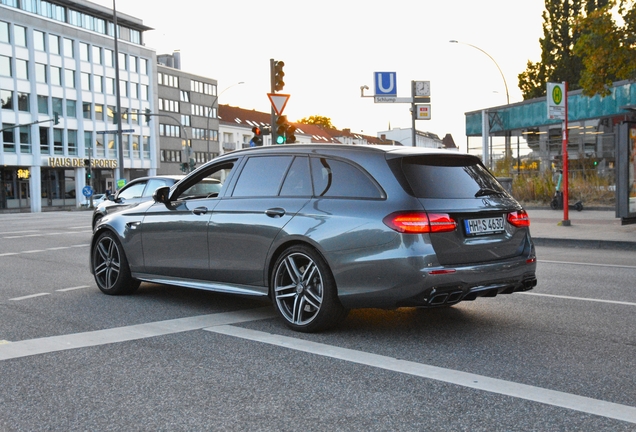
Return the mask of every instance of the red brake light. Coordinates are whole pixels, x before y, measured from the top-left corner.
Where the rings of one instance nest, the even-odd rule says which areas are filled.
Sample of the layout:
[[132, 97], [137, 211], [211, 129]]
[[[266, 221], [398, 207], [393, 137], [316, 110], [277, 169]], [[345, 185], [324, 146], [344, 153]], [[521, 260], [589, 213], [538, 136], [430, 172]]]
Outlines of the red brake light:
[[383, 222], [392, 229], [402, 233], [411, 233], [415, 234], [445, 232], [455, 231], [457, 223], [447, 214], [428, 214], [425, 212], [405, 212], [401, 213], [393, 213], [384, 218]]
[[509, 223], [516, 227], [529, 227], [530, 223], [529, 216], [525, 210], [521, 210], [513, 212], [508, 214], [507, 219]]

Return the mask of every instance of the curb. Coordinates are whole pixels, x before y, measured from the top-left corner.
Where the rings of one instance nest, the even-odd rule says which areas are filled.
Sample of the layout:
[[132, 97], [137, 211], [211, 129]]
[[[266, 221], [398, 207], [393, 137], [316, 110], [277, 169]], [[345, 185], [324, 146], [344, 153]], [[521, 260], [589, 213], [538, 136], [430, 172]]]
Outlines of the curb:
[[585, 239], [565, 239], [538, 237], [531, 237], [535, 246], [560, 247], [585, 248], [590, 249], [622, 250], [636, 251], [636, 242], [624, 241], [599, 240]]

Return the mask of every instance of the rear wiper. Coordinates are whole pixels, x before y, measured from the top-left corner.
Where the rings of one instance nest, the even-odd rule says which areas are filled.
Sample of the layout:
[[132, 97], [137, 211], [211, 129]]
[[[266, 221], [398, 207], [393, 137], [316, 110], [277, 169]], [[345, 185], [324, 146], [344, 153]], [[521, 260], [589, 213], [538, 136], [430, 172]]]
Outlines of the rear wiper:
[[476, 192], [474, 196], [477, 197], [479, 197], [489, 195], [498, 195], [502, 193], [502, 192], [489, 188], [481, 188], [480, 190]]

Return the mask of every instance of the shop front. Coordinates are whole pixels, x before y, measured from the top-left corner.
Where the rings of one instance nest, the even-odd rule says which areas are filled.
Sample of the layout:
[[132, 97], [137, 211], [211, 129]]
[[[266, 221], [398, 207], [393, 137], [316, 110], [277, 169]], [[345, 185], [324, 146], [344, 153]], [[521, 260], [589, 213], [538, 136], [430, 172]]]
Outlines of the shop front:
[[5, 166], [0, 168], [0, 211], [30, 211], [30, 187], [31, 173], [29, 168]]

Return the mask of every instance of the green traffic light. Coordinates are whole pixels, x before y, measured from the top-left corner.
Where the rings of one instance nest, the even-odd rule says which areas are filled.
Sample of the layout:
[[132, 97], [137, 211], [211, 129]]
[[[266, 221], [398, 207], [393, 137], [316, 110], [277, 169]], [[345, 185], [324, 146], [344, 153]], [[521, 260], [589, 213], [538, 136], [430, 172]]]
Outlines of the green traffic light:
[[277, 144], [284, 144], [285, 142], [285, 137], [281, 135], [280, 134], [277, 138]]

